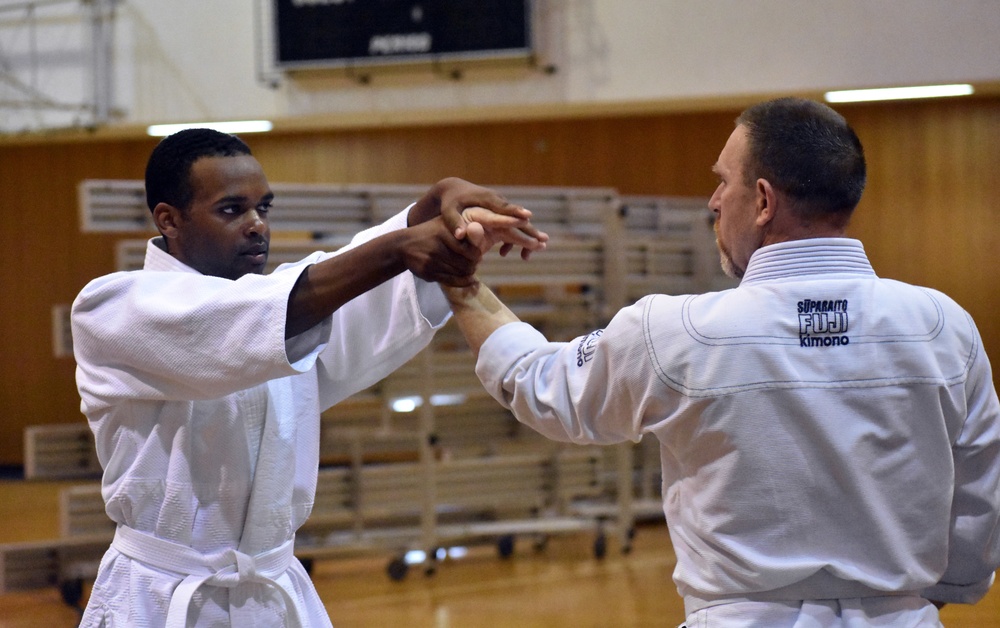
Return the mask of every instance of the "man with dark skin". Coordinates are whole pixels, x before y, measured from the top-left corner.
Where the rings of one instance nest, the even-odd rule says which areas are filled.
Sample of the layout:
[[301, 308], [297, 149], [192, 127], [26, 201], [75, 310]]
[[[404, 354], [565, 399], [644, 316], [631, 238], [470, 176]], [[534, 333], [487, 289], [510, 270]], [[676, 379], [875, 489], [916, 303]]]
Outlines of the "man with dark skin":
[[452, 286], [471, 286], [485, 240], [505, 242], [502, 253], [521, 245], [522, 256], [544, 247], [545, 236], [530, 225], [528, 211], [510, 204], [491, 191], [455, 178], [441, 180], [406, 211], [359, 234], [337, 254], [318, 252], [264, 276], [270, 238], [268, 218], [274, 196], [260, 165], [240, 139], [200, 128], [165, 138], [153, 151], [146, 172], [147, 202], [161, 236], [149, 241], [143, 271], [116, 273], [91, 281], [75, 300], [72, 317], [78, 386], [104, 471], [103, 492], [108, 515], [119, 524], [115, 538], [103, 560], [81, 625], [86, 626], [330, 626], [330, 621], [306, 572], [292, 554], [295, 531], [311, 512], [318, 468], [319, 412], [385, 377], [420, 351], [450, 315], [438, 282]]

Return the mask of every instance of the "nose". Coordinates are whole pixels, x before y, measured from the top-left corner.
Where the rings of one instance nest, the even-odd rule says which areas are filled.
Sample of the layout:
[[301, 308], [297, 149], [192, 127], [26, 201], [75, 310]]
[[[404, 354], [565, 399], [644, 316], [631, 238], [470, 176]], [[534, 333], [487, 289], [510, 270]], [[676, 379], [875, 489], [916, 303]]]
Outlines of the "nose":
[[714, 214], [718, 214], [720, 210], [721, 202], [720, 203], [721, 189], [722, 186], [720, 182], [710, 199], [708, 203], [708, 207]]
[[716, 231], [721, 209], [721, 182], [710, 199], [708, 205], [709, 213], [707, 218], [709, 227]]
[[269, 231], [269, 227], [266, 214], [255, 209], [246, 212], [245, 230], [248, 235], [266, 235]]

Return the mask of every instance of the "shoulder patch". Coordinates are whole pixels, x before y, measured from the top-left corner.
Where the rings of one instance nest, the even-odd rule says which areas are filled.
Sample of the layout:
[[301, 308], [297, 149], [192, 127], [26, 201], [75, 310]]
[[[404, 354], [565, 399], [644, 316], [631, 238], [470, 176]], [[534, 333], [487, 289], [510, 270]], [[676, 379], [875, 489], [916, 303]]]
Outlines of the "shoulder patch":
[[603, 328], [592, 332], [580, 340], [577, 349], [577, 366], [582, 367], [585, 363], [590, 361], [596, 349], [596, 344], [603, 332]]

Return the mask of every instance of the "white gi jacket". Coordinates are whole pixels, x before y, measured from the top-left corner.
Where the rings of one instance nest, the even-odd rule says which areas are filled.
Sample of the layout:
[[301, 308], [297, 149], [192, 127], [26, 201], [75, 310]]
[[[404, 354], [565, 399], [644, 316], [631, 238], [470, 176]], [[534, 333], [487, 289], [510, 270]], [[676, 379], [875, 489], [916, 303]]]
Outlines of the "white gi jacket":
[[[665, 513], [678, 562], [673, 574], [691, 625], [715, 625], [693, 613], [712, 607], [721, 618], [730, 610], [718, 605], [744, 601], [737, 625], [792, 626], [783, 601], [856, 599], [841, 605], [844, 614], [855, 604], [885, 607], [885, 596], [912, 595], [947, 602], [974, 602], [985, 594], [1000, 563], [1000, 406], [979, 334], [970, 316], [943, 293], [876, 277], [860, 242], [840, 237], [782, 243], [762, 248], [753, 255], [741, 284], [736, 289], [696, 296], [651, 295], [620, 311], [606, 328], [568, 343], [551, 343], [524, 323], [504, 325], [482, 347], [476, 370], [487, 389], [522, 421], [551, 439], [605, 445], [653, 434], [660, 442]], [[921, 617], [937, 622], [936, 611], [916, 598], [879, 611], [902, 613], [893, 625], [927, 625]], [[843, 625], [823, 610], [816, 625]]]
[[[107, 513], [120, 527], [114, 543], [103, 559], [82, 626], [164, 626], [172, 602], [181, 625], [206, 626], [330, 626], [330, 620], [307, 574], [291, 553], [294, 533], [310, 514], [315, 492], [319, 455], [319, 412], [382, 379], [423, 349], [451, 314], [439, 288], [405, 273], [344, 305], [327, 321], [286, 342], [284, 335], [288, 294], [304, 267], [331, 255], [317, 252], [296, 265], [284, 265], [270, 275], [247, 275], [235, 281], [202, 275], [149, 242], [143, 271], [115, 273], [90, 282], [77, 297], [71, 314], [81, 405], [95, 434]], [[351, 247], [406, 224], [406, 212], [355, 237]]]

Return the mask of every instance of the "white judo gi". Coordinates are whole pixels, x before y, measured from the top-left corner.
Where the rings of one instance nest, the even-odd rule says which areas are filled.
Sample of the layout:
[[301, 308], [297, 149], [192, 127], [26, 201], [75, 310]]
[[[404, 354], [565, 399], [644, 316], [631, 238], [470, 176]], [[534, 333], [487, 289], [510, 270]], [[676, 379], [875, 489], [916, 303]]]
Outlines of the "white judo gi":
[[488, 390], [523, 422], [554, 440], [606, 444], [654, 435], [660, 443], [664, 510], [678, 561], [673, 578], [685, 602], [688, 626], [939, 626], [936, 609], [922, 599], [970, 603], [984, 596], [1000, 563], [1000, 405], [979, 334], [970, 316], [943, 293], [876, 277], [860, 242], [842, 237], [785, 242], [756, 250], [741, 283], [736, 289], [696, 296], [651, 295], [620, 311], [605, 328], [569, 343], [551, 343], [523, 322], [505, 325], [492, 334], [481, 349], [476, 370]]
[[[202, 275], [149, 242], [143, 271], [115, 273], [90, 282], [76, 299], [71, 313], [81, 405], [95, 434], [108, 515], [119, 524], [115, 541], [103, 559], [82, 626], [330, 626], [330, 620], [307, 574], [292, 554], [294, 533], [311, 513], [319, 459], [319, 413], [383, 378], [423, 349], [451, 314], [439, 288], [405, 273], [344, 305], [322, 324], [286, 342], [284, 335], [288, 296], [303, 268], [330, 255], [319, 252], [296, 264], [283, 266], [268, 276], [249, 274], [235, 281]], [[406, 225], [406, 211], [355, 237], [352, 246]]]

